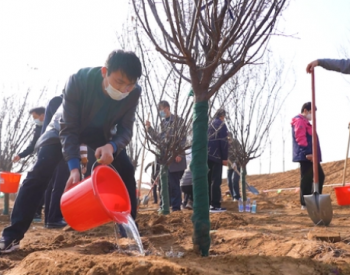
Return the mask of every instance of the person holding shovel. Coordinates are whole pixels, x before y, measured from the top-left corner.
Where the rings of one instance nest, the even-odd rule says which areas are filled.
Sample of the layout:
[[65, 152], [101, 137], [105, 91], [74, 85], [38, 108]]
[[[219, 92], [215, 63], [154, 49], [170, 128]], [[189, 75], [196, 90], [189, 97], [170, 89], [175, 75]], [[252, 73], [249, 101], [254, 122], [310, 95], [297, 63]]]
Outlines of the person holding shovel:
[[335, 59], [320, 59], [313, 61], [308, 64], [306, 69], [307, 73], [311, 73], [317, 65], [325, 69], [333, 71], [340, 72], [344, 74], [350, 74], [350, 59], [343, 59], [339, 60]]
[[141, 88], [136, 84], [142, 73], [141, 63], [135, 53], [119, 50], [110, 52], [104, 67], [98, 67], [81, 69], [70, 77], [63, 91], [62, 112], [60, 116], [56, 116], [46, 131], [41, 137], [37, 144], [39, 148], [38, 157], [36, 162], [24, 181], [19, 191], [11, 216], [11, 225], [4, 229], [0, 241], [0, 253], [7, 253], [19, 249], [19, 244], [29, 227], [35, 212], [56, 167], [63, 157], [68, 163], [70, 175], [66, 185], [66, 190], [72, 187], [81, 180], [80, 165], [80, 144], [85, 144], [95, 151], [95, 156], [99, 163], [106, 165], [112, 164], [119, 173], [128, 191], [131, 204], [131, 215], [135, 220], [136, 214], [136, 184], [134, 176], [134, 168], [126, 153], [125, 148], [132, 138], [136, 110], [141, 93]]
[[[293, 147], [293, 162], [300, 162], [300, 171], [301, 175], [300, 184], [300, 197], [301, 209], [305, 211], [306, 207], [304, 197], [304, 195], [311, 195], [313, 190], [312, 191], [313, 181], [313, 166], [312, 159], [313, 161], [312, 142], [312, 127], [309, 121], [312, 119], [311, 114], [311, 102], [308, 102], [302, 105], [301, 114], [300, 114], [293, 118], [291, 123], [292, 127]], [[318, 141], [318, 163], [319, 185], [319, 193], [322, 194], [322, 189], [325, 178], [325, 176], [320, 163], [322, 160], [321, 155], [321, 151], [320, 146]]]

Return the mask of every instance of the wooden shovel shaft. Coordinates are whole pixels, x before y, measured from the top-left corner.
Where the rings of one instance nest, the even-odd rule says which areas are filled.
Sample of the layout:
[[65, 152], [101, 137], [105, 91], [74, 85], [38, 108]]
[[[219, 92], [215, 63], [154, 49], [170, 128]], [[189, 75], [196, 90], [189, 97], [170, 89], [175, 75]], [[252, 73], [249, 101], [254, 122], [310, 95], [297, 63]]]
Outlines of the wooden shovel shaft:
[[345, 186], [346, 171], [347, 167], [347, 161], [349, 152], [350, 138], [350, 123], [348, 127], [349, 131], [349, 134], [347, 148], [346, 155], [344, 163], [343, 179], [342, 184], [343, 182], [343, 186]]
[[313, 162], [314, 182], [314, 192], [318, 193], [319, 188], [318, 187], [319, 180], [318, 171], [318, 142], [316, 128], [316, 112], [315, 89], [315, 75], [313, 70], [311, 75], [312, 77], [312, 104], [311, 108], [312, 112], [312, 138], [313, 158]]

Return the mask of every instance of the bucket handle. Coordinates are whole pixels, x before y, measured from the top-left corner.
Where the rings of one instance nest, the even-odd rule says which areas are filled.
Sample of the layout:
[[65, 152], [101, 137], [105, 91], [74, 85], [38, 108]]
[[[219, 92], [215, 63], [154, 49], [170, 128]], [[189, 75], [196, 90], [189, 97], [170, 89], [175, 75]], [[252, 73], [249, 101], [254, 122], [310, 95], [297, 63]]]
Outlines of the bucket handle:
[[[91, 176], [92, 174], [92, 173], [95, 168], [96, 164], [99, 164], [99, 159], [97, 159], [93, 164], [91, 168]], [[83, 178], [82, 180], [75, 184], [74, 184], [67, 190], [65, 192], [69, 191], [71, 189], [82, 182], [85, 179]], [[111, 164], [107, 165], [110, 166], [115, 172], [119, 174], [115, 167]], [[94, 195], [96, 195], [94, 188], [93, 191]]]
[[[93, 164], [91, 168], [91, 176], [93, 172], [93, 171], [95, 168], [98, 163], [99, 165], [99, 159], [97, 159]], [[110, 164], [106, 166], [110, 166], [119, 176], [119, 174], [115, 167], [111, 164]], [[94, 195], [98, 195], [95, 193], [95, 189], [93, 187], [93, 191]]]

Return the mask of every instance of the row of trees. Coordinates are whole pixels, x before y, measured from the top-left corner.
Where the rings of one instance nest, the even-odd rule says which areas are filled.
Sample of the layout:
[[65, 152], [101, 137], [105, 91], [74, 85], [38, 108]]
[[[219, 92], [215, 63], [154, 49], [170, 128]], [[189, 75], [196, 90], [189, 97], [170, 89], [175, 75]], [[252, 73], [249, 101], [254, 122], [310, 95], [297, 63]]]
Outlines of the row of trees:
[[[147, 0], [131, 0], [136, 17], [135, 29], [142, 28], [147, 35], [149, 43], [153, 44], [156, 50], [167, 62], [179, 79], [187, 81], [190, 85], [194, 94], [192, 114], [192, 156], [191, 169], [193, 177], [194, 209], [192, 220], [194, 226], [193, 241], [195, 250], [199, 251], [202, 256], [208, 256], [210, 244], [210, 227], [207, 180], [207, 134], [209, 118], [209, 100], [222, 90], [224, 85], [231, 82], [232, 78], [245, 66], [256, 64], [262, 59], [271, 36], [276, 34], [276, 25], [279, 17], [286, 6], [288, 0], [243, 0], [239, 1], [227, 0], [197, 0], [193, 1], [179, 0], [165, 0], [161, 1]], [[244, 111], [233, 113], [231, 119], [232, 130], [235, 135], [248, 132], [239, 138], [246, 143], [240, 143], [245, 155], [242, 161], [247, 163], [251, 157], [247, 153], [258, 155], [259, 144], [263, 143], [261, 136], [266, 136], [264, 129], [269, 128], [275, 117], [272, 113], [271, 119], [264, 122], [260, 121], [269, 114], [276, 101], [272, 95], [266, 95], [265, 89], [261, 89], [262, 97], [269, 100], [266, 108], [257, 109], [258, 119], [254, 121], [256, 109], [259, 105], [256, 100], [258, 92], [251, 90], [250, 92], [233, 89], [228, 84], [228, 94], [237, 94], [232, 96], [231, 102], [236, 104], [229, 109], [238, 109], [240, 100], [244, 98], [241, 105]], [[251, 103], [250, 113], [246, 113], [246, 100]], [[255, 136], [250, 134], [253, 124], [258, 131]], [[187, 95], [181, 90], [176, 99]], [[210, 105], [215, 106], [214, 98]], [[234, 81], [233, 86], [238, 84]]]

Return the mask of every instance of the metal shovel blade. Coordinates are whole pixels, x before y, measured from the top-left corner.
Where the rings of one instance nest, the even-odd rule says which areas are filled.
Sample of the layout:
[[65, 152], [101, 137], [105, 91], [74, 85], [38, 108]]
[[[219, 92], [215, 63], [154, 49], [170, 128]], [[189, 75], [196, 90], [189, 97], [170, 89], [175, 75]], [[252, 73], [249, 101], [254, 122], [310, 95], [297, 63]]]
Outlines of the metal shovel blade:
[[316, 192], [311, 195], [304, 195], [304, 198], [309, 217], [311, 218], [315, 225], [321, 225], [328, 226], [330, 223], [332, 219], [333, 215], [333, 211], [330, 196], [329, 194], [320, 194]]
[[149, 201], [149, 196], [147, 195], [145, 195], [141, 201], [142, 206], [143, 205], [147, 205]]

